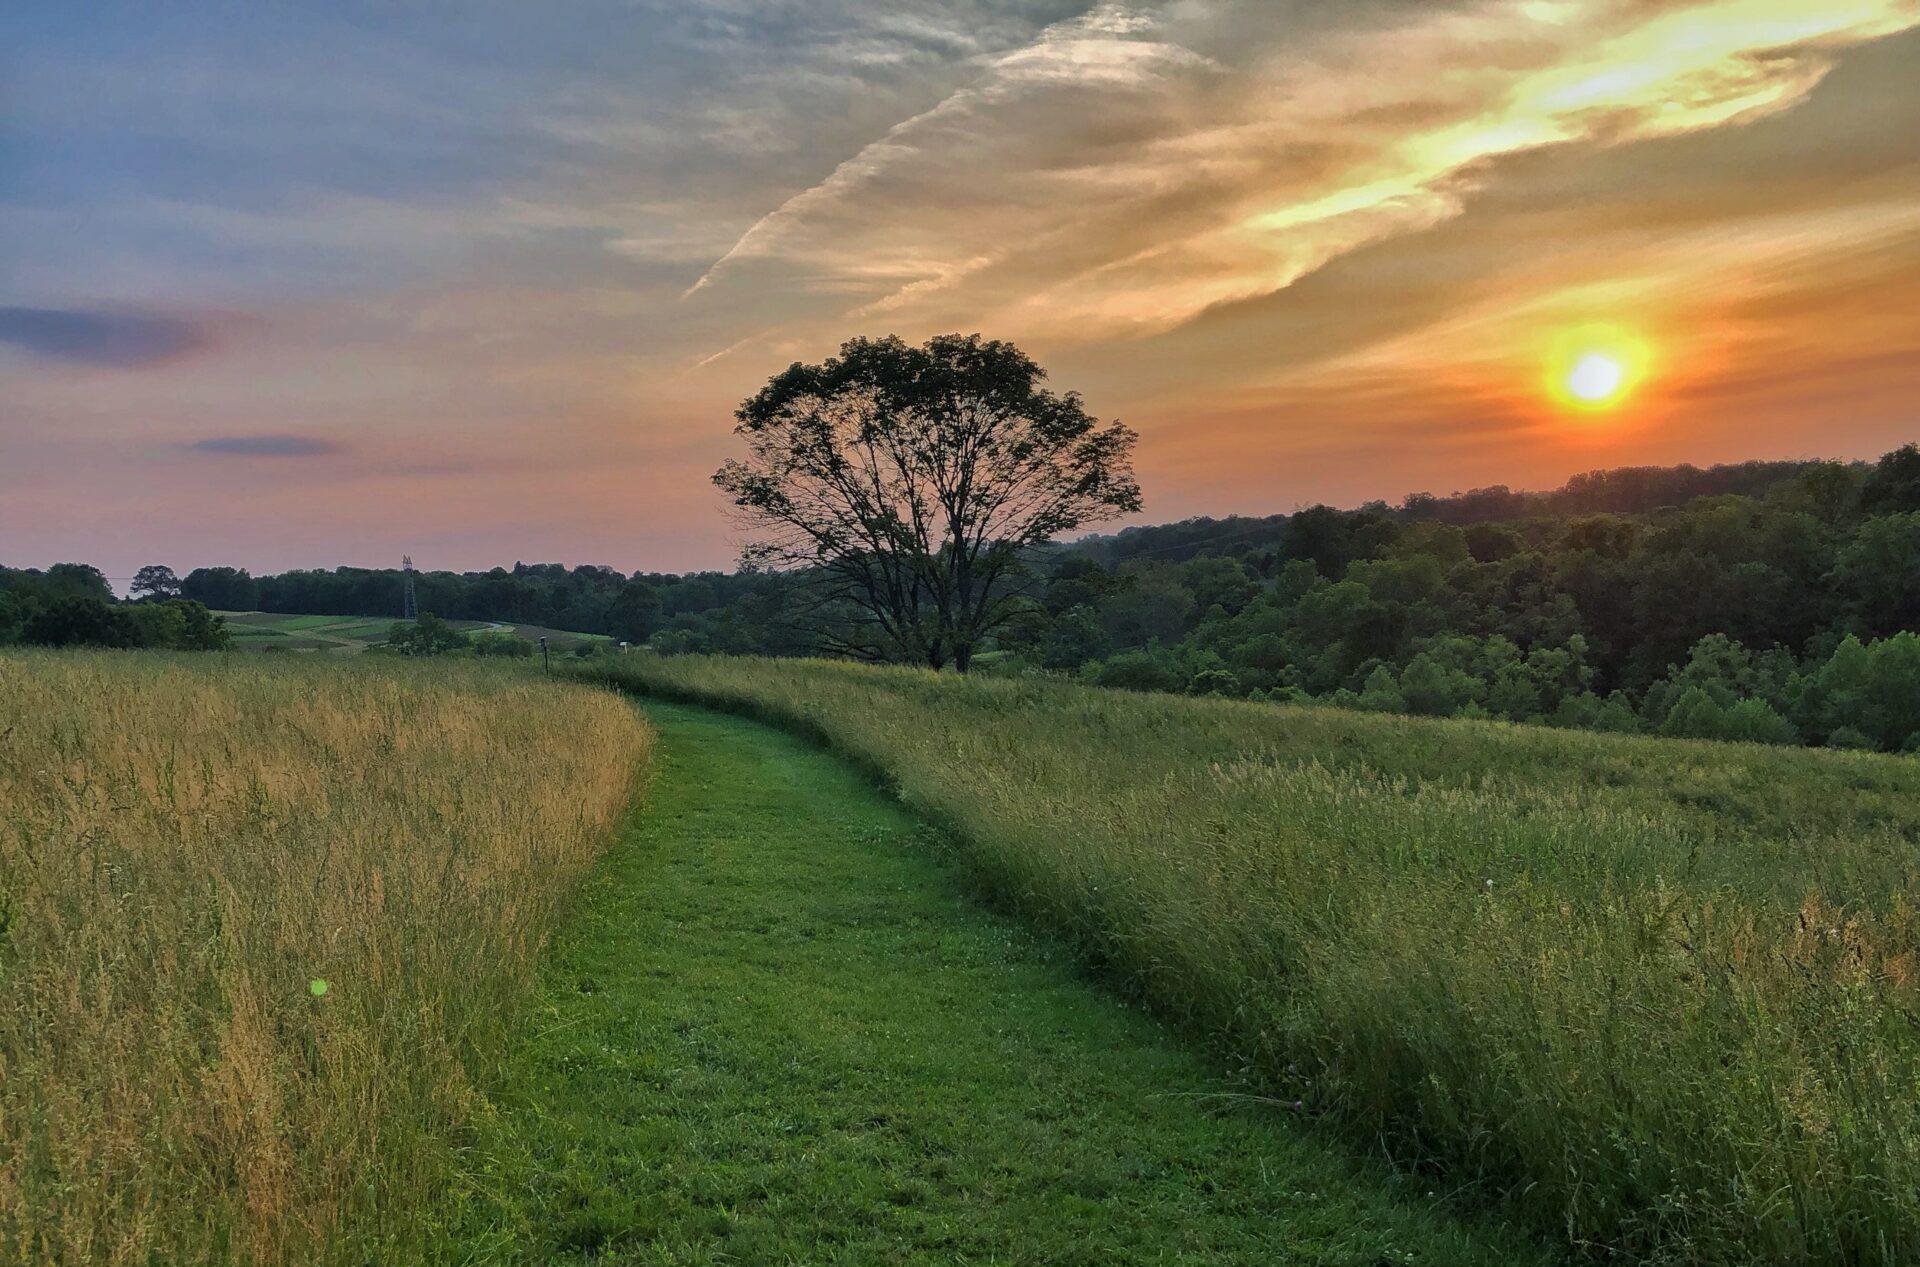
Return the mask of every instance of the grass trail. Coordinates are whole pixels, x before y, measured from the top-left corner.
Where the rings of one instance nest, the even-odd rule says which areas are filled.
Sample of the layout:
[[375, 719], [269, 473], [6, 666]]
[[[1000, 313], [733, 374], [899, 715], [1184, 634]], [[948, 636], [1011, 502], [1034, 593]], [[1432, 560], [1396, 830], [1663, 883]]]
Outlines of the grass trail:
[[586, 672], [634, 691], [740, 711], [815, 737], [885, 782], [914, 813], [951, 829], [969, 873], [1041, 926], [1090, 951], [1163, 1013], [1241, 1057], [1276, 1097], [1299, 1097], [1363, 1149], [1425, 1164], [1506, 1201], [1504, 1216], [1615, 1257], [1669, 1263], [1913, 1267], [1920, 1251], [1920, 871], [1920, 763], [1904, 757], [1567, 732], [1528, 726], [1121, 692], [1034, 678], [991, 678], [830, 662], [634, 654], [593, 664]]
[[1289, 1120], [1284, 1109], [1229, 1097], [1233, 1086], [1149, 1019], [1082, 978], [1067, 955], [968, 901], [958, 875], [906, 814], [837, 759], [756, 723], [708, 712], [650, 703], [661, 739], [651, 800], [604, 862], [546, 961], [545, 988], [478, 1154], [488, 1159], [470, 1194], [462, 1261], [705, 1263], [1099, 1263], [1502, 1264], [1538, 1261], [1538, 1251], [1457, 1221], [1401, 1182], [1354, 1163]]

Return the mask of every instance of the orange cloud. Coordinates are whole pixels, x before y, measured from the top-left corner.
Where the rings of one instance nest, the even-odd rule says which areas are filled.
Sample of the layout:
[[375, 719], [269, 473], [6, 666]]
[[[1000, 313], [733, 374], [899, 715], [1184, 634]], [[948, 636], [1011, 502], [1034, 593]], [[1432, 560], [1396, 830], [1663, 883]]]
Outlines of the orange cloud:
[[1920, 8], [1908, 0], [1709, 0], [1654, 5], [1634, 0], [1533, 0], [1411, 15], [1397, 27], [1329, 34], [1303, 50], [1290, 44], [1231, 69], [1196, 50], [1235, 26], [1255, 45], [1287, 33], [1248, 19], [1257, 6], [1214, 4], [1159, 17], [1113, 5], [1050, 29], [1030, 46], [992, 61], [978, 81], [901, 125], [754, 225], [689, 291], [691, 297], [733, 287], [808, 291], [816, 319], [883, 320], [915, 329], [969, 322], [1019, 337], [1090, 340], [1167, 330], [1216, 305], [1275, 292], [1357, 248], [1454, 218], [1493, 163], [1520, 153], [1578, 142], [1614, 145], [1742, 124], [1801, 103], [1828, 70], [1835, 50], [1920, 25]]

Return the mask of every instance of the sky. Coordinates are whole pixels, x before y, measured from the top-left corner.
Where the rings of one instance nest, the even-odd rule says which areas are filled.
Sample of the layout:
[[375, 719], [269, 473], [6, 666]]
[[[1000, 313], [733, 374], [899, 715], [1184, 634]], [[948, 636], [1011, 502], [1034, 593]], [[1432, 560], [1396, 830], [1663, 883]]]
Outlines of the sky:
[[[122, 578], [146, 562], [280, 569], [347, 564], [472, 569], [525, 559], [667, 571], [730, 566], [740, 544], [708, 476], [738, 448], [731, 411], [773, 373], [861, 334], [975, 332], [1016, 341], [1097, 414], [1137, 428], [1146, 523], [1504, 485], [1544, 488], [1598, 466], [1797, 457], [1864, 458], [1920, 437], [1920, 0], [1138, 0], [567, 0], [563, 3], [28, 3], [0, 12], [0, 565], [89, 561]], [[1569, 365], [1597, 355], [1612, 393], [1596, 406], [1568, 394]]]

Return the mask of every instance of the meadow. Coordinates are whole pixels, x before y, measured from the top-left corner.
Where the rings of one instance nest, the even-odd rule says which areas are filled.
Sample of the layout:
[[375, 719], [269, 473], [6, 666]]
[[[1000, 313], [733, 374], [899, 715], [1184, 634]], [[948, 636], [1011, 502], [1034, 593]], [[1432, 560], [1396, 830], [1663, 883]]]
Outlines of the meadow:
[[[225, 618], [234, 650], [324, 651], [334, 653], [357, 653], [385, 640], [397, 619], [393, 617], [373, 617], [226, 611], [218, 613]], [[570, 652], [580, 645], [612, 643], [608, 636], [565, 631], [542, 626], [478, 620], [456, 620], [448, 623], [462, 632], [498, 630], [532, 641], [546, 636], [554, 653]]]
[[652, 740], [629, 706], [600, 690], [552, 684], [488, 665], [9, 651], [0, 655], [0, 1256], [11, 1262], [406, 1262], [428, 1240], [482, 1098], [476, 1084], [512, 1034], [513, 1015], [560, 908], [630, 802]]
[[541, 961], [541, 989], [499, 1078], [456, 1203], [466, 1216], [438, 1262], [453, 1264], [643, 1264], [648, 1267], [796, 1264], [1027, 1264], [1050, 1267], [1549, 1267], [1552, 1245], [1447, 1207], [1421, 1178], [1367, 1162], [1263, 1101], [1243, 1080], [1087, 973], [1072, 945], [972, 900], [965, 866], [933, 831], [834, 753], [749, 719], [649, 700], [642, 706], [659, 739], [645, 809], [618, 835]]
[[637, 655], [582, 670], [641, 693], [720, 706], [775, 721], [833, 745], [954, 835], [976, 880], [998, 899], [1071, 936], [1157, 1008], [1253, 1071], [1265, 1093], [1392, 1159], [1598, 1255], [1677, 1263], [1906, 1263], [1920, 1258], [1920, 916], [1911, 858], [1920, 832], [1920, 762], [1907, 758], [1591, 734], [1487, 722], [1436, 721], [1293, 706], [1135, 694], [1023, 679], [984, 680], [832, 663]]

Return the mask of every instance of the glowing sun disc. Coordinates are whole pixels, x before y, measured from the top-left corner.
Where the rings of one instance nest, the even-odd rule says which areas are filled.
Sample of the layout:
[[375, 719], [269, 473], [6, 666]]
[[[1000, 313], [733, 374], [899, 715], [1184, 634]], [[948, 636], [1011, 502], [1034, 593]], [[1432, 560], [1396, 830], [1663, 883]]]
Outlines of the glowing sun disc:
[[1624, 367], [1619, 361], [1603, 353], [1593, 352], [1582, 356], [1569, 371], [1566, 382], [1567, 390], [1577, 399], [1595, 403], [1606, 400], [1619, 392], [1625, 377]]
[[1553, 338], [1547, 357], [1546, 387], [1550, 396], [1564, 407], [1581, 412], [1597, 412], [1611, 410], [1625, 401], [1647, 374], [1651, 360], [1649, 347], [1644, 339], [1615, 325], [1591, 324], [1562, 330]]

